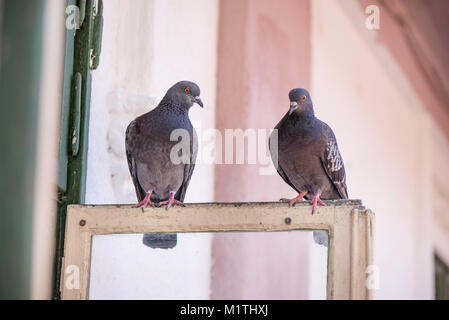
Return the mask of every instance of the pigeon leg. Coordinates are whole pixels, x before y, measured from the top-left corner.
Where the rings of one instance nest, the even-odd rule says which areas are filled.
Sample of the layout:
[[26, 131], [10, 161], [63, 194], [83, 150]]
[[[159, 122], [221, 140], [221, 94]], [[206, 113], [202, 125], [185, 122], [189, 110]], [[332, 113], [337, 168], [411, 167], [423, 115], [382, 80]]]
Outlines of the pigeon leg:
[[285, 202], [289, 202], [289, 206], [294, 206], [292, 205], [298, 201], [298, 200], [303, 201], [304, 201], [304, 199], [303, 197], [308, 193], [306, 192], [300, 192], [297, 197], [296, 197], [292, 199], [285, 198], [281, 198], [280, 201]]
[[146, 193], [146, 195], [144, 199], [137, 204], [132, 206], [132, 208], [135, 208], [142, 207], [142, 212], [143, 212], [145, 208], [149, 205], [153, 207], [155, 207], [155, 204], [150, 199], [152, 192], [151, 190], [150, 192]]
[[160, 202], [159, 205], [163, 205], [167, 204], [166, 209], [169, 209], [173, 203], [174, 204], [179, 205], [185, 207], [184, 203], [175, 199], [174, 198], [174, 194], [175, 194], [172, 190], [170, 193], [169, 200]]
[[313, 214], [316, 208], [317, 204], [318, 203], [323, 206], [327, 206], [326, 205], [320, 198], [320, 194], [317, 192], [314, 196], [312, 200], [312, 214]]

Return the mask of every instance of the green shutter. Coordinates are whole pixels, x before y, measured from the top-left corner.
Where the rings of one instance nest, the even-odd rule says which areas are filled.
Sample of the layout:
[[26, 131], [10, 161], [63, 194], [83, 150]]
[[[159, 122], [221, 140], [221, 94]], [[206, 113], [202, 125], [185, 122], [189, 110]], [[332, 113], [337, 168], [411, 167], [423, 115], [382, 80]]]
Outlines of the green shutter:
[[66, 30], [66, 45], [64, 79], [64, 87], [61, 118], [61, 129], [60, 133], [58, 199], [59, 204], [57, 234], [56, 262], [55, 266], [56, 272], [54, 298], [59, 299], [59, 290], [63, 252], [64, 233], [67, 204], [84, 203], [85, 199], [89, 126], [89, 122], [91, 91], [91, 70], [98, 68], [100, 56], [103, 20], [102, 14], [103, 10], [103, 0], [98, 0], [96, 9], [94, 0], [67, 0], [67, 6], [76, 4], [79, 9], [79, 29]]

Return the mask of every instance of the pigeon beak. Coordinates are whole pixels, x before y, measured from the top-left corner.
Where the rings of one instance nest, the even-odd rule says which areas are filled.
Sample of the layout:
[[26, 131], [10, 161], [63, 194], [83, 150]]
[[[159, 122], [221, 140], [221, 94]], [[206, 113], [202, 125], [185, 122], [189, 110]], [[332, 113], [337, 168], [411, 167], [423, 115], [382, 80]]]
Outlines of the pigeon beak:
[[203, 108], [204, 108], [203, 102], [202, 101], [200, 97], [198, 96], [197, 95], [194, 99], [195, 104], [196, 103]]
[[289, 115], [291, 115], [298, 107], [298, 103], [294, 101], [293, 100], [290, 104]]

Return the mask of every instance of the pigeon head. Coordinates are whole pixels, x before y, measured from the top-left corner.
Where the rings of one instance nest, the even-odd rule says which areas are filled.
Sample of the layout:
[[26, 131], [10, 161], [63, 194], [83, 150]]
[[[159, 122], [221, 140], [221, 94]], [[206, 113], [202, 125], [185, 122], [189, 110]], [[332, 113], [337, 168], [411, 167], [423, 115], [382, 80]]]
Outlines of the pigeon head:
[[200, 89], [198, 85], [193, 82], [187, 81], [180, 81], [172, 86], [167, 92], [163, 100], [168, 100], [172, 103], [178, 104], [187, 109], [193, 106], [194, 103], [196, 103], [203, 108], [203, 103], [200, 97]]
[[289, 93], [290, 106], [289, 115], [290, 115], [294, 112], [300, 114], [305, 112], [307, 113], [311, 111], [313, 114], [313, 105], [308, 91], [302, 88], [294, 88], [296, 89], [292, 89]]

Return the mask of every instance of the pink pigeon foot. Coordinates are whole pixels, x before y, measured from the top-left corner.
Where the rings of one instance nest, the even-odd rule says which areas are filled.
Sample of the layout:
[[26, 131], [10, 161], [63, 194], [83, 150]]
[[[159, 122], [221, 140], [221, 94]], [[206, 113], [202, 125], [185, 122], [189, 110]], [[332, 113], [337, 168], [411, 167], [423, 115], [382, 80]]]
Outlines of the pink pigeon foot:
[[304, 199], [303, 197], [308, 193], [306, 192], [300, 192], [297, 197], [293, 198], [294, 199], [282, 198], [279, 200], [282, 202], [288, 202], [289, 204], [289, 206], [293, 206], [297, 201], [304, 201]]
[[326, 205], [320, 198], [320, 194], [317, 192], [314, 196], [312, 200], [312, 214], [314, 213], [316, 208], [317, 204], [318, 203], [323, 206], [327, 206]]
[[169, 200], [160, 202], [159, 205], [163, 205], [167, 204], [166, 209], [168, 209], [170, 208], [172, 204], [179, 205], [185, 207], [184, 203], [175, 199], [174, 198], [174, 192], [170, 192]]
[[137, 204], [132, 206], [132, 208], [136, 208], [140, 207], [142, 208], [142, 212], [144, 212], [144, 210], [148, 205], [154, 207], [155, 207], [155, 203], [150, 200], [150, 199], [152, 192], [148, 192], [143, 200], [141, 201]]

